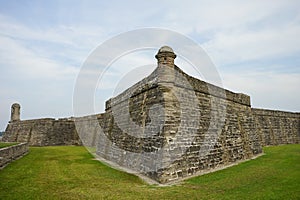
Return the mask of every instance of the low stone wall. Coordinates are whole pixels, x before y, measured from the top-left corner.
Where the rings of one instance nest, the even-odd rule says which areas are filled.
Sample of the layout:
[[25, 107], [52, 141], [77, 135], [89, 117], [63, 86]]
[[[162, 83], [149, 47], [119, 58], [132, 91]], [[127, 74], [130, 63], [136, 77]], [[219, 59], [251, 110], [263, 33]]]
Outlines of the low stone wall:
[[28, 147], [28, 143], [21, 143], [16, 145], [3, 148], [0, 149], [0, 169], [4, 168], [6, 165], [15, 160], [23, 156], [28, 153], [29, 149]]
[[27, 142], [31, 146], [42, 146], [65, 145], [81, 145], [81, 141], [76, 131], [74, 120], [71, 118], [54, 119], [50, 118], [45, 118], [43, 119], [26, 120], [16, 121], [11, 121], [8, 125], [6, 129], [2, 140], [5, 142]]

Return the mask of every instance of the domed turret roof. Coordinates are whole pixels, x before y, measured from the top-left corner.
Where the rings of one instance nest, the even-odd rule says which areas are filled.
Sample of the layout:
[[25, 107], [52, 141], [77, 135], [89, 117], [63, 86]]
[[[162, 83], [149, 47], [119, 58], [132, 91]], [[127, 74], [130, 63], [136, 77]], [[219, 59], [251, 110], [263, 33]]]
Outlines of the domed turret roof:
[[165, 52], [170, 52], [174, 53], [173, 49], [171, 47], [167, 46], [163, 46], [159, 49], [158, 53]]
[[20, 104], [16, 103], [12, 104], [12, 107], [20, 107]]

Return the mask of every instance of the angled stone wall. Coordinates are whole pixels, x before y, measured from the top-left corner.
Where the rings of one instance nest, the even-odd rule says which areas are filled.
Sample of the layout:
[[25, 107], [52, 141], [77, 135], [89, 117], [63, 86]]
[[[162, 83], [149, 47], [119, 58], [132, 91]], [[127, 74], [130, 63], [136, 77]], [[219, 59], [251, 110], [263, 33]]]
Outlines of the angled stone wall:
[[248, 95], [232, 92], [197, 79], [186, 74], [173, 63], [176, 56], [170, 47], [162, 47], [156, 56], [158, 60], [158, 66], [150, 75], [132, 86], [117, 96], [107, 100], [105, 113], [67, 119], [61, 119], [11, 120], [6, 129], [3, 141], [20, 142], [26, 142], [34, 146], [57, 145], [72, 145], [83, 144], [99, 156], [126, 168], [139, 172], [161, 183], [166, 183], [195, 175], [229, 166], [240, 161], [247, 160], [261, 154], [263, 146], [296, 143], [300, 143], [300, 113], [295, 113], [251, 108], [250, 99]]
[[123, 166], [143, 173], [157, 181], [163, 183], [194, 175], [203, 171], [218, 168], [243, 160], [249, 159], [263, 152], [259, 136], [255, 130], [255, 120], [250, 108], [250, 96], [234, 93], [196, 79], [187, 75], [175, 65], [172, 70], [166, 73], [168, 77], [164, 76], [165, 69], [158, 68], [149, 76], [114, 98], [106, 102], [106, 112], [100, 123], [104, 133], [97, 144], [97, 155]]
[[[176, 66], [173, 61], [175, 57], [172, 51], [158, 56], [158, 66], [153, 73], [119, 95], [106, 101], [106, 111], [98, 120], [100, 126], [97, 136], [98, 140], [96, 144], [97, 154], [101, 157], [116, 163], [122, 166], [142, 173], [161, 183], [165, 183], [208, 171], [222, 168], [243, 160], [250, 159], [260, 154], [264, 145], [272, 145], [299, 142], [299, 115], [285, 112], [269, 112], [251, 108], [249, 95], [232, 92], [189, 76]], [[267, 121], [269, 124], [261, 124]], [[162, 53], [161, 49], [158, 54]], [[272, 115], [267, 117], [264, 115]]]
[[100, 138], [99, 137], [101, 131], [100, 122], [102, 122], [104, 117], [104, 114], [95, 114], [97, 115], [92, 115], [74, 118], [74, 121], [76, 125], [76, 131], [78, 134], [80, 138], [83, 145], [87, 147], [91, 147], [95, 148], [96, 147], [96, 143], [98, 142]]

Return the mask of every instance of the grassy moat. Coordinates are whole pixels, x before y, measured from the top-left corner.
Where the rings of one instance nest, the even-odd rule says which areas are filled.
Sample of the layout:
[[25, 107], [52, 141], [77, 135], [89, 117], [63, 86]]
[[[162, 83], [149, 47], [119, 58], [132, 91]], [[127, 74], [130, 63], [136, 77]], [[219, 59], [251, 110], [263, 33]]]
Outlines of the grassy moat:
[[116, 199], [300, 199], [300, 144], [296, 145], [288, 145], [268, 147], [264, 148], [265, 155], [258, 158], [223, 170], [186, 180], [179, 184], [165, 187], [160, 187], [153, 185], [148, 185], [136, 176], [115, 170], [95, 160], [84, 147], [76, 146], [30, 147], [30, 153], [18, 160], [10, 164], [2, 170], [0, 170], [0, 199]]

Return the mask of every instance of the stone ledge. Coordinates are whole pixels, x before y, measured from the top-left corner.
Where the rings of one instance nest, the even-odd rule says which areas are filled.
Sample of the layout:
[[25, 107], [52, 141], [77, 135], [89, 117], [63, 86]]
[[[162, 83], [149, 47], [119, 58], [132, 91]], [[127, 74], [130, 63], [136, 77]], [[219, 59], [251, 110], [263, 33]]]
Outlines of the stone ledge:
[[2, 169], [6, 166], [13, 161], [18, 159], [22, 157], [27, 154], [29, 150], [28, 145], [28, 143], [21, 143], [16, 145], [7, 147], [0, 149], [0, 169]]

